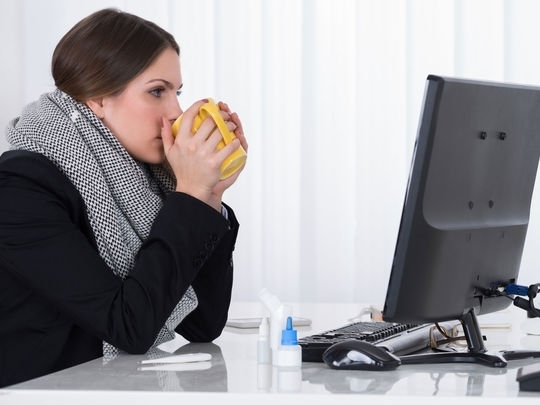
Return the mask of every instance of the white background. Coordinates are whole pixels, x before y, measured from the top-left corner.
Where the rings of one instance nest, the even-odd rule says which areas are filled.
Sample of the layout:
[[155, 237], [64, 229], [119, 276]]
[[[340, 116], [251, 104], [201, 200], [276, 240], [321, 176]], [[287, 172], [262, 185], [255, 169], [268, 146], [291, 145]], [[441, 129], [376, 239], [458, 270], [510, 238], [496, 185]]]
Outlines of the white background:
[[[114, 6], [154, 21], [174, 34], [180, 45], [184, 92], [180, 100], [184, 109], [196, 100], [208, 96], [226, 101], [242, 118], [250, 145], [247, 168], [225, 199], [234, 209], [242, 223], [235, 253], [234, 300], [256, 300], [258, 291], [265, 286], [284, 301], [331, 301], [383, 303], [398, 227], [426, 77], [433, 74], [540, 85], [540, 54], [538, 50], [540, 2], [529, 0], [357, 0], [141, 0], [80, 2], [71, 0], [0, 0], [0, 75], [4, 90], [0, 102], [0, 123], [3, 127], [29, 102], [53, 88], [49, 67], [53, 49], [63, 34], [80, 19], [99, 8]], [[534, 197], [527, 243], [522, 262], [520, 284], [539, 282], [540, 201]], [[8, 147], [2, 135], [0, 142], [0, 152]]]

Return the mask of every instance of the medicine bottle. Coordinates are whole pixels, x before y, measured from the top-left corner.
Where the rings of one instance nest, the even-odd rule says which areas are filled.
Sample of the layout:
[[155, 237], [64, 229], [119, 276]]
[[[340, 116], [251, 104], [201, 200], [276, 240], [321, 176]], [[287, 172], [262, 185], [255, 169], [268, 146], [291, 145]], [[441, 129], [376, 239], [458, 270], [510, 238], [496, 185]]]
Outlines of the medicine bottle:
[[301, 363], [302, 365], [301, 347], [298, 343], [297, 336], [297, 331], [292, 328], [292, 317], [288, 316], [286, 323], [286, 327], [282, 332], [282, 339], [278, 349], [277, 364], [277, 380], [278, 392], [297, 392], [301, 391], [302, 377]]
[[292, 325], [292, 317], [288, 316], [286, 322], [286, 328], [282, 332], [281, 343], [278, 349], [278, 354], [277, 365], [280, 367], [296, 367], [300, 368], [302, 362], [301, 347], [298, 343], [297, 332]]

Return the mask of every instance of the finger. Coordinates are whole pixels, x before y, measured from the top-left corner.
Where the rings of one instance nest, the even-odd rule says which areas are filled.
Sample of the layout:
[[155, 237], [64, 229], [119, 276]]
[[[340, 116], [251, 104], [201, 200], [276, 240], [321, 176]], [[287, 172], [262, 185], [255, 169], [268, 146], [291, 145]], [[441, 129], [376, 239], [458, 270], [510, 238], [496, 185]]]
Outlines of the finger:
[[197, 131], [193, 135], [194, 139], [200, 143], [204, 143], [206, 141], [211, 137], [214, 132], [219, 132], [215, 123], [212, 117], [207, 117], [202, 123]]
[[203, 99], [198, 101], [193, 104], [184, 112], [182, 116], [183, 117], [178, 131], [177, 136], [192, 136], [192, 131], [194, 118], [196, 117], [199, 111], [200, 107], [208, 101], [207, 99]]
[[233, 121], [227, 121], [225, 122], [227, 127], [230, 132], [235, 133], [237, 126]]
[[223, 159], [224, 160], [242, 145], [238, 138], [235, 138], [229, 143], [224, 146], [218, 153], [221, 155], [220, 158], [222, 157]]
[[[214, 129], [209, 131], [206, 137], [201, 143], [200, 147], [204, 149], [207, 153], [211, 154], [217, 151], [218, 144], [223, 140], [221, 133], [215, 126]], [[201, 129], [195, 136], [200, 136]], [[202, 130], [202, 125], [201, 128]]]
[[237, 113], [232, 113], [230, 114], [231, 120], [236, 126], [235, 133], [237, 132], [242, 134], [243, 136], [243, 127], [241, 122], [239, 118]]
[[230, 113], [230, 109], [228, 105], [228, 104], [225, 103], [221, 101], [218, 102], [218, 107], [219, 107], [221, 111], [226, 111], [224, 112]]
[[247, 139], [245, 137], [243, 128], [242, 123], [239, 118], [236, 112], [231, 114], [231, 118], [232, 122], [237, 126], [234, 130], [236, 137], [240, 140], [243, 147], [247, 153], [248, 147]]
[[167, 152], [172, 146], [174, 142], [174, 138], [172, 132], [171, 126], [168, 121], [165, 117], [161, 117], [161, 136], [163, 144], [164, 151]]
[[219, 102], [218, 104], [219, 110], [220, 108], [220, 113], [225, 122], [230, 121], [231, 119], [231, 113], [230, 109], [227, 104], [223, 102]]

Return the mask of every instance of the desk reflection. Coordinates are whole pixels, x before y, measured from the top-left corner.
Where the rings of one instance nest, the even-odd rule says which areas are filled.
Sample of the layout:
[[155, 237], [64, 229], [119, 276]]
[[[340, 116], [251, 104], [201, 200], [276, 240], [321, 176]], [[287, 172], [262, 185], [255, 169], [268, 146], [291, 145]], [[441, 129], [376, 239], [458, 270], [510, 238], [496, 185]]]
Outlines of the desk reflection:
[[[161, 391], [191, 391], [214, 392], [226, 392], [228, 384], [228, 373], [221, 349], [218, 345], [211, 343], [188, 343], [178, 348], [173, 352], [167, 352], [157, 349], [144, 355], [130, 355], [122, 353], [115, 357], [109, 359], [101, 358], [42, 377], [13, 386], [13, 388], [68, 390], [106, 390]], [[212, 357], [210, 361], [199, 363], [169, 364], [147, 369], [141, 364], [142, 360], [159, 358], [179, 354], [194, 353], [196, 352], [210, 353]]]
[[[405, 365], [391, 371], [334, 370], [317, 363], [304, 363], [302, 369], [303, 381], [316, 385], [322, 385], [327, 392], [334, 393], [375, 394], [387, 394], [391, 392], [397, 383], [402, 382], [404, 386], [408, 384], [413, 385], [412, 380], [421, 381], [423, 394], [432, 396], [443, 395], [440, 389], [441, 384], [445, 379], [452, 384], [453, 395], [476, 396], [481, 396], [490, 392], [485, 392], [485, 381], [488, 376], [497, 376], [512, 373], [513, 377], [517, 369], [524, 365], [533, 363], [538, 360], [530, 359], [510, 362], [506, 368], [479, 367], [478, 365], [470, 364]], [[432, 385], [426, 384], [427, 380]]]
[[165, 353], [155, 353], [149, 354], [148, 358], [156, 358], [173, 355], [203, 352], [211, 354], [212, 358], [209, 362], [201, 362], [176, 364], [153, 367], [138, 368], [139, 371], [146, 374], [151, 373], [155, 374], [157, 383], [160, 389], [164, 391], [185, 391], [226, 392], [228, 386], [226, 365], [220, 347], [212, 343], [189, 343], [177, 349], [173, 354]]

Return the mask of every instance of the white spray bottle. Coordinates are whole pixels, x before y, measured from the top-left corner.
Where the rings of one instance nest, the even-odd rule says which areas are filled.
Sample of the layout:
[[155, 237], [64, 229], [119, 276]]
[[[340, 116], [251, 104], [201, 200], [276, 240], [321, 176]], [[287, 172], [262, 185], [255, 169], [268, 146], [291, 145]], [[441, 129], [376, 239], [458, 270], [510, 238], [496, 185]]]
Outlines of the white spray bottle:
[[286, 328], [286, 323], [287, 317], [292, 316], [292, 308], [288, 305], [282, 304], [279, 299], [265, 288], [263, 288], [259, 293], [259, 297], [262, 302], [269, 311], [270, 313], [270, 346], [272, 354], [272, 361], [273, 365], [277, 365], [278, 351], [280, 345], [282, 330]]

